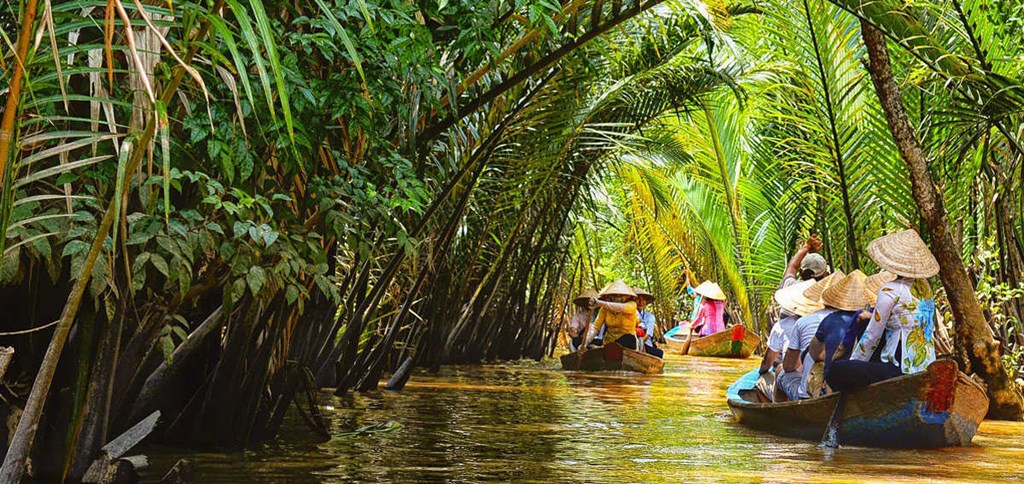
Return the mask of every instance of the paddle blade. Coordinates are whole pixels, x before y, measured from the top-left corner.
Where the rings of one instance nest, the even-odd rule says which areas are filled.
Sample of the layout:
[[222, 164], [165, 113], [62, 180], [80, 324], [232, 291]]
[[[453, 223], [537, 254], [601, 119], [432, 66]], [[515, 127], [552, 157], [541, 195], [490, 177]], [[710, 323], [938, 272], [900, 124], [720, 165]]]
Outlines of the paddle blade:
[[843, 416], [843, 409], [845, 402], [845, 395], [840, 393], [835, 407], [821, 440], [820, 447], [832, 449], [840, 448], [840, 429]]

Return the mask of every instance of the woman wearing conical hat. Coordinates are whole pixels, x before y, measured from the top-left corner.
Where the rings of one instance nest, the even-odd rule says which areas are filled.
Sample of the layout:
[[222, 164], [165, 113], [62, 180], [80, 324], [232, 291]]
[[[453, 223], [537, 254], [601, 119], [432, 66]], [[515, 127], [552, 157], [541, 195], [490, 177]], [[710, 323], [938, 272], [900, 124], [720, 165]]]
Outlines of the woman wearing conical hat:
[[[939, 273], [938, 263], [925, 243], [914, 230], [906, 230], [875, 239], [867, 246], [867, 253], [881, 268], [896, 275], [895, 279], [882, 285], [866, 330], [854, 347], [850, 361], [834, 361], [827, 382], [837, 391], [855, 388], [902, 375], [922, 371], [936, 358], [933, 341], [934, 319], [934, 304], [927, 279]], [[880, 361], [871, 361], [877, 349]]]
[[598, 294], [593, 288], [588, 288], [581, 293], [578, 297], [573, 300], [575, 311], [568, 327], [568, 333], [571, 339], [570, 351], [576, 351], [580, 346], [594, 315], [595, 309], [591, 302], [591, 298], [596, 297]]
[[698, 331], [698, 336], [702, 337], [710, 335], [725, 329], [724, 315], [726, 296], [718, 284], [708, 281], [704, 281], [693, 291], [703, 297], [697, 315], [694, 319], [691, 326], [691, 332]]
[[846, 332], [839, 347], [833, 354], [833, 360], [848, 360], [855, 344], [863, 335], [870, 320], [877, 297], [879, 291], [883, 285], [895, 279], [895, 275], [884, 270], [864, 279], [864, 285], [867, 292], [870, 303], [867, 309], [860, 311]]
[[856, 330], [853, 326], [859, 315], [864, 310], [872, 305], [873, 301], [866, 284], [868, 278], [861, 270], [856, 270], [851, 273], [824, 291], [822, 295], [822, 301], [825, 306], [837, 309], [822, 320], [809, 347], [808, 352], [815, 362], [822, 362], [824, 366], [824, 375], [828, 375], [833, 359], [847, 359], [848, 357], [835, 358], [847, 331]]
[[606, 345], [615, 342], [629, 349], [637, 349], [637, 340], [635, 334], [636, 327], [639, 321], [637, 317], [637, 296], [633, 289], [619, 279], [602, 290], [598, 298], [591, 298], [591, 302], [599, 308], [597, 318], [587, 334], [585, 341], [588, 345], [599, 331], [604, 330], [604, 336], [602, 343]]

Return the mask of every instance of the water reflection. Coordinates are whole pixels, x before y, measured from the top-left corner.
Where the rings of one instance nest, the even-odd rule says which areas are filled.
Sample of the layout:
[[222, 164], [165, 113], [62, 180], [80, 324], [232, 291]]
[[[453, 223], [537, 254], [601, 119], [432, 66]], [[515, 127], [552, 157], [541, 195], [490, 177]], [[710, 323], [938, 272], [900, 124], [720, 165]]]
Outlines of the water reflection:
[[[476, 482], [484, 479], [582, 482], [752, 480], [781, 481], [918, 481], [922, 479], [964, 481], [1024, 479], [1020, 463], [1024, 455], [1024, 423], [984, 422], [972, 447], [922, 451], [901, 451], [843, 447], [829, 457], [814, 443], [776, 437], [746, 429], [734, 423], [723, 400], [726, 387], [756, 361], [669, 357], [665, 375], [583, 374], [555, 371], [556, 362], [447, 368], [436, 374], [418, 373], [402, 393], [378, 392], [341, 398], [323, 395], [336, 434], [394, 419], [405, 427], [392, 432], [335, 439], [322, 445], [310, 441], [299, 421], [289, 421], [280, 443], [245, 453], [196, 455], [200, 482], [340, 482], [354, 480]], [[149, 449], [154, 472], [166, 470], [182, 452], [174, 449]]]

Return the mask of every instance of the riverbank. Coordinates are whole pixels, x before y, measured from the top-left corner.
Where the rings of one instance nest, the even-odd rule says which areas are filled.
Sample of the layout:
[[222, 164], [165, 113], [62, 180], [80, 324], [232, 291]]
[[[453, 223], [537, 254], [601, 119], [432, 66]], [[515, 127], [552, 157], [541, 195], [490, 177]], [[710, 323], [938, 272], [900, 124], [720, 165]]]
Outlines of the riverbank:
[[[970, 447], [925, 451], [904, 451], [843, 447], [829, 457], [813, 443], [761, 434], [736, 424], [725, 404], [725, 389], [733, 380], [757, 363], [755, 359], [743, 361], [669, 356], [664, 375], [652, 376], [579, 374], [556, 371], [557, 360], [444, 368], [435, 375], [419, 370], [402, 393], [380, 391], [340, 398], [324, 392], [322, 402], [334, 435], [390, 420], [401, 424], [401, 428], [315, 443], [301, 421], [289, 419], [278, 442], [258, 450], [241, 453], [205, 453], [188, 455], [197, 463], [198, 482], [345, 482], [353, 480], [396, 481], [449, 479], [456, 481], [505, 480], [613, 482], [636, 481], [776, 480], [781, 481], [990, 481], [1024, 478], [1019, 462], [1024, 453], [1024, 423], [985, 421]], [[185, 454], [180, 449], [145, 448], [153, 463], [150, 480]]]

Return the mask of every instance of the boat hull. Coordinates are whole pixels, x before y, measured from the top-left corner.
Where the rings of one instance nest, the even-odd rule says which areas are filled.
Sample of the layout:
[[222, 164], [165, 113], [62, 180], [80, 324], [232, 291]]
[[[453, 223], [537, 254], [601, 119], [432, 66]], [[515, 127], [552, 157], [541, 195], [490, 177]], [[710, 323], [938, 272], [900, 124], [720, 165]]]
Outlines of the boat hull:
[[[938, 360], [925, 371], [888, 380], [846, 393], [839, 433], [841, 444], [846, 445], [903, 448], [933, 448], [968, 445], [988, 410], [989, 401], [983, 389], [966, 375], [958, 371], [955, 361]], [[782, 436], [814, 440], [822, 437], [840, 397], [838, 393], [818, 398], [791, 402], [767, 403], [756, 401], [757, 391], [730, 387], [728, 401], [730, 409], [740, 424]], [[743, 377], [733, 386], [755, 382], [756, 370]]]
[[629, 371], [646, 374], [660, 374], [664, 372], [664, 361], [654, 356], [625, 348], [615, 342], [600, 348], [586, 350], [580, 359], [577, 351], [561, 356], [561, 365], [563, 370], [574, 371]]
[[755, 333], [748, 330], [741, 324], [707, 336], [694, 339], [691, 343], [687, 355], [696, 356], [738, 358], [749, 358], [760, 343], [760, 337]]

